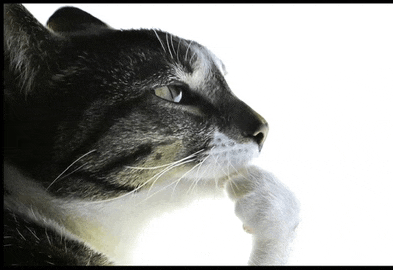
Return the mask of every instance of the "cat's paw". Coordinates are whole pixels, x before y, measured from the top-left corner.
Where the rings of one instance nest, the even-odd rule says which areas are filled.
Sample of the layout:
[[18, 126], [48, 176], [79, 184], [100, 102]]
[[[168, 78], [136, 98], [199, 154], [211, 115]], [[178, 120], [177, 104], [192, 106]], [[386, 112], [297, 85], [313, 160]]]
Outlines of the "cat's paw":
[[235, 213], [243, 223], [243, 229], [247, 232], [252, 234], [254, 244], [252, 253], [250, 257], [249, 264], [284, 264], [288, 256], [288, 246], [293, 240], [295, 229], [299, 222], [299, 206], [297, 200], [289, 189], [287, 188], [273, 175], [256, 167], [253, 166], [248, 168], [237, 177], [233, 179], [228, 183], [227, 190], [231, 198], [235, 200]]

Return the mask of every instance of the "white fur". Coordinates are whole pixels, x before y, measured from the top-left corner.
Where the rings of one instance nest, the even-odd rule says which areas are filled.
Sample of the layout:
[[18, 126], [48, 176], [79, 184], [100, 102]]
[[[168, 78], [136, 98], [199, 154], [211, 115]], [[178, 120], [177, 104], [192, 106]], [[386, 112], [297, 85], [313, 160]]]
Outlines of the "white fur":
[[193, 51], [190, 57], [190, 61], [194, 64], [192, 65], [193, 71], [191, 74], [186, 72], [178, 66], [174, 66], [174, 72], [177, 77], [185, 83], [192, 89], [196, 91], [201, 88], [209, 76], [209, 74], [211, 71], [212, 60], [217, 58], [215, 56], [213, 57], [207, 49], [199, 47], [196, 45], [189, 44]]
[[290, 251], [290, 245], [295, 235], [295, 230], [299, 222], [299, 203], [290, 190], [285, 187], [275, 176], [254, 166], [247, 167], [247, 176], [233, 180], [239, 185], [249, 184], [251, 190], [247, 194], [236, 200], [236, 214], [242, 221], [244, 225], [253, 235], [253, 249], [249, 260], [249, 264], [254, 265], [281, 265], [287, 262]]
[[213, 134], [213, 139], [210, 145], [212, 148], [207, 158], [203, 162], [201, 167], [193, 171], [186, 177], [196, 179], [200, 178], [205, 179], [217, 179], [236, 173], [238, 169], [242, 168], [259, 155], [258, 148], [256, 144], [252, 142], [241, 144], [237, 143], [224, 134], [216, 130]]
[[[148, 192], [143, 192], [106, 202], [94, 203], [71, 203], [66, 206], [69, 213], [84, 221], [71, 229], [77, 231], [85, 239], [98, 250], [105, 253], [119, 265], [140, 264], [204, 264], [222, 264], [237, 263], [233, 259], [228, 261], [221, 250], [212, 250], [212, 248], [232, 246], [232, 256], [242, 251], [238, 249], [239, 241], [233, 241], [232, 237], [241, 239], [250, 251], [251, 242], [248, 236], [241, 230], [241, 222], [235, 218], [233, 211], [233, 203], [226, 198], [223, 189], [218, 189], [213, 185], [207, 185], [199, 186], [190, 193], [190, 183], [185, 181], [179, 183], [174, 192], [171, 186], [157, 185]], [[248, 254], [243, 254], [243, 264], [247, 261]], [[227, 225], [222, 222], [230, 220]], [[215, 232], [212, 238], [211, 229]], [[189, 211], [194, 211], [191, 215]], [[228, 240], [228, 235], [232, 235]], [[237, 260], [238, 265], [241, 260]]]

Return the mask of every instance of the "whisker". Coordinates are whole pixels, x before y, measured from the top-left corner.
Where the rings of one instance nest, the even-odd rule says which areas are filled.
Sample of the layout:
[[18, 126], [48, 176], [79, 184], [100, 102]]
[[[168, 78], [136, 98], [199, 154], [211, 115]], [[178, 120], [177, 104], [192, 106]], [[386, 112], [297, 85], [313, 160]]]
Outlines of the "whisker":
[[[169, 167], [171, 168], [166, 168], [153, 176], [135, 189], [120, 196], [113, 198], [106, 199], [104, 200], [87, 202], [90, 204], [100, 203], [104, 202], [108, 202], [117, 200], [134, 193], [138, 191], [140, 189], [149, 184], [154, 178], [155, 180], [154, 181], [155, 183], [158, 179], [160, 177], [164, 174], [170, 170], [174, 168], [193, 161], [194, 160], [187, 160], [185, 161], [172, 166]], [[155, 193], [141, 201], [140, 203], [142, 203], [155, 194], [160, 191], [160, 190]], [[149, 193], [151, 188], [151, 186], [149, 189]], [[152, 187], [154, 184], [153, 182]]]
[[[230, 163], [231, 167], [236, 171], [237, 175], [239, 175], [245, 177], [247, 176], [245, 176], [244, 175], [244, 174], [240, 172], [236, 169], [237, 168], [233, 166], [232, 163]], [[245, 168], [247, 172], [247, 174], [246, 175], [250, 175], [248, 174], [248, 170], [246, 166]]]
[[166, 41], [167, 47], [172, 59], [173, 59], [173, 56], [169, 46], [168, 35], [168, 33], [166, 33]]
[[61, 176], [68, 170], [77, 162], [86, 156], [96, 151], [96, 149], [95, 149], [93, 150], [92, 150], [88, 152], [81, 156], [73, 162], [61, 173], [56, 177], [46, 189], [46, 192]]
[[166, 173], [174, 168], [190, 162], [195, 161], [191, 159], [192, 160], [187, 160], [181, 163], [180, 163], [170, 166], [162, 171], [160, 173], [153, 177], [153, 178], [156, 177], [156, 178], [149, 189], [148, 193], [148, 195], [151, 190], [153, 186], [160, 177]]
[[[229, 174], [228, 177], [228, 183], [230, 186], [230, 187], [237, 198], [237, 195], [233, 187], [234, 185], [236, 189], [239, 190], [239, 188], [235, 181], [234, 182], [230, 176]], [[235, 166], [233, 166], [233, 164], [228, 160], [230, 166], [235, 170], [237, 175], [240, 176], [247, 177], [242, 174], [242, 173], [237, 170]], [[247, 171], [247, 168], [246, 169]]]
[[[151, 189], [155, 183], [158, 179], [160, 177], [165, 173], [167, 172], [167, 171], [158, 176], [158, 178], [157, 178], [149, 189], [148, 193], [146, 198], [139, 203], [141, 203], [147, 200], [152, 197], [152, 196], [165, 189], [174, 183], [175, 182], [170, 183], [170, 184], [165, 186], [159, 190], [155, 192], [149, 196], [148, 196], [151, 190]], [[195, 160], [189, 160], [184, 162], [180, 164], [179, 164], [176, 166], [174, 166], [168, 169], [168, 172], [171, 168], [172, 169], [181, 165], [183, 165], [190, 162], [192, 162]]]
[[168, 186], [172, 185], [173, 183], [177, 183], [176, 184], [172, 191], [172, 197], [173, 195], [173, 194], [178, 183], [187, 175], [197, 167], [201, 165], [201, 163], [198, 163], [189, 170], [182, 175], [177, 181], [173, 182], [169, 185]]
[[[197, 177], [193, 182], [188, 190], [187, 191], [186, 193], [188, 193], [192, 191], [194, 189], [197, 187], [197, 183], [203, 178], [199, 177], [199, 180]], [[192, 168], [189, 172], [195, 168], [197, 165], [198, 167], [198, 172], [200, 168], [203, 164], [210, 156], [209, 154], [207, 157], [202, 160], [202, 161]], [[195, 187], [193, 188], [192, 187], [195, 185]], [[191, 187], [191, 191], [190, 190], [190, 189]]]
[[[233, 166], [232, 165], [232, 164], [229, 159], [227, 156], [227, 158], [228, 166], [227, 164], [227, 169], [226, 171], [222, 165], [221, 166], [218, 160], [220, 158], [219, 155], [214, 156], [216, 157], [213, 156], [215, 163], [215, 168], [220, 169], [222, 173], [228, 177], [228, 179], [230, 178], [229, 169], [229, 165]], [[218, 180], [219, 179], [215, 178], [216, 185], [218, 188]]]
[[[131, 193], [135, 192], [145, 186], [149, 184], [155, 178], [163, 176], [161, 175], [172, 169], [183, 164], [193, 161], [192, 159], [184, 161], [180, 163], [179, 164], [180, 160], [176, 162], [172, 163], [166, 168], [163, 170], [159, 172], [149, 179], [132, 191], [131, 192]], [[191, 157], [186, 157], [189, 158]], [[154, 180], [155, 181], [158, 179]], [[153, 184], [154, 186], [154, 183]], [[150, 192], [150, 189], [149, 190]]]
[[157, 33], [155, 29], [152, 29], [154, 32], [162, 47], [165, 53], [166, 53], [166, 51], [162, 41], [161, 40], [161, 39]]
[[64, 175], [60, 178], [58, 180], [65, 178], [71, 175], [79, 170], [87, 164], [89, 163], [85, 163], [83, 164], [71, 172], [65, 175]]
[[[175, 183], [177, 183], [176, 184], [173, 190], [172, 195], [173, 195], [174, 190], [179, 182], [196, 167], [199, 165], [201, 165], [201, 163], [199, 163], [192, 168], [181, 176], [177, 181], [173, 182], [172, 182], [156, 192], [152, 194], [144, 200], [144, 201], [148, 199], [155, 194]], [[158, 179], [160, 177], [165, 173], [170, 170], [181, 165], [183, 165], [187, 163], [195, 161], [194, 159], [190, 159], [183, 162], [170, 167], [165, 169], [160, 173], [158, 173], [162, 175], [156, 175], [152, 177], [158, 177], [154, 182], [150, 188], [148, 192], [148, 194], [155, 183]], [[194, 155], [204, 150], [205, 149], [201, 149], [193, 154]], [[152, 179], [147, 180], [150, 182], [151, 180]], [[191, 154], [189, 157], [192, 156]]]
[[226, 174], [227, 176], [230, 175], [230, 166], [232, 166], [232, 165], [228, 157], [225, 159], [227, 159], [227, 163], [226, 170], [227, 170]]
[[[199, 171], [202, 165], [210, 156], [210, 154], [200, 162], [197, 164], [192, 168], [180, 177], [176, 182], [176, 184], [174, 188], [173, 187], [172, 196], [173, 194], [173, 193], [178, 183], [188, 174], [197, 167], [198, 167], [198, 169], [196, 173], [196, 177], [198, 177], [199, 173]], [[212, 150], [214, 148], [213, 146]]]
[[[134, 193], [138, 191], [140, 189], [147, 185], [152, 181], [154, 181], [155, 182], [151, 185], [153, 186], [154, 184], [158, 179], [160, 177], [167, 172], [172, 169], [190, 162], [193, 162], [194, 160], [193, 158], [199, 153], [203, 151], [205, 149], [201, 149], [190, 155], [175, 162], [159, 166], [153, 167], [135, 167], [125, 166], [129, 168], [142, 169], [150, 169], [159, 167], [163, 167], [167, 166], [168, 167], [159, 172], [139, 186], [135, 189], [120, 196], [113, 198], [106, 199], [104, 200], [87, 202], [90, 204], [100, 203], [105, 202], [113, 201], [124, 197]], [[153, 194], [149, 197], [140, 202], [141, 203], [160, 191], [160, 190]], [[151, 187], [149, 190], [150, 191]]]
[[192, 168], [188, 171], [183, 174], [179, 179], [169, 185], [173, 185], [171, 184], [176, 183], [172, 190], [172, 195], [170, 196], [173, 196], [175, 190], [178, 184], [184, 177], [192, 171], [195, 167], [199, 165], [199, 163], [197, 164]]
[[160, 168], [165, 167], [176, 164], [177, 163], [181, 162], [187, 159], [191, 158], [195, 156], [199, 153], [203, 151], [203, 149], [202, 149], [184, 158], [177, 161], [166, 164], [153, 167], [141, 167], [125, 166], [125, 167], [130, 169], [145, 170], [152, 170]]
[[236, 196], [234, 197], [238, 197], [238, 195], [237, 195], [235, 190], [234, 190], [233, 186], [235, 186], [236, 190], [239, 190], [239, 188], [235, 181], [233, 181], [233, 180], [228, 174], [228, 185], [229, 183], [231, 190], [232, 188], [233, 194]]
[[[232, 191], [236, 198], [237, 197], [238, 197], [235, 190], [234, 189], [232, 185], [233, 183], [234, 185], [234, 182], [230, 180], [229, 179], [228, 184], [230, 187]], [[235, 186], [236, 188], [236, 185]]]
[[189, 43], [185, 54], [185, 61], [187, 61], [187, 55], [191, 45], [193, 41], [189, 41], [191, 42]]
[[[212, 155], [208, 154], [206, 158], [204, 158], [200, 164], [201, 165]], [[200, 166], [197, 171], [196, 175], [199, 175]], [[216, 146], [213, 146], [210, 151], [212, 151], [215, 147]]]
[[234, 182], [230, 176], [228, 176], [228, 180], [230, 180], [228, 182], [232, 184], [238, 189], [238, 187], [235, 181]]
[[180, 62], [179, 57], [179, 51], [181, 43], [183, 39], [179, 39], [178, 46], [177, 45], [177, 50], [176, 54], [177, 62]]
[[171, 45], [174, 53], [176, 52], [174, 48], [173, 41], [173, 36], [174, 35], [170, 34]]
[[217, 160], [218, 160], [219, 156], [217, 155], [215, 159], [216, 165], [216, 167], [220, 169], [224, 175], [228, 175], [228, 172], [225, 171], [223, 167], [224, 166], [217, 165], [219, 164]]

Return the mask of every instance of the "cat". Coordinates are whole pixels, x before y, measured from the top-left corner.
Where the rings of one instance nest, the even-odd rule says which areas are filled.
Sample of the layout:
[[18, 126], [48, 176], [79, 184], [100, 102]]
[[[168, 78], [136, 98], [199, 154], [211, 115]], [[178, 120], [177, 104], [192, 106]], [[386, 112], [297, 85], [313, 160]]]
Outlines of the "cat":
[[45, 28], [21, 4], [6, 4], [4, 8], [4, 104], [5, 138], [4, 181], [4, 253], [5, 265], [121, 265], [135, 263], [136, 241], [146, 225], [157, 216], [205, 199], [217, 198], [230, 202], [235, 209], [232, 215], [242, 223], [245, 231], [252, 235], [252, 247], [248, 262], [253, 265], [284, 264], [289, 256], [289, 245], [293, 239], [299, 219], [299, 203], [293, 194], [271, 174], [250, 163], [260, 154], [268, 132], [268, 125], [265, 119], [236, 97], [225, 81], [225, 66], [215, 55], [202, 45], [156, 29], [116, 30], [88, 13], [73, 7], [64, 7], [56, 11], [49, 19]]

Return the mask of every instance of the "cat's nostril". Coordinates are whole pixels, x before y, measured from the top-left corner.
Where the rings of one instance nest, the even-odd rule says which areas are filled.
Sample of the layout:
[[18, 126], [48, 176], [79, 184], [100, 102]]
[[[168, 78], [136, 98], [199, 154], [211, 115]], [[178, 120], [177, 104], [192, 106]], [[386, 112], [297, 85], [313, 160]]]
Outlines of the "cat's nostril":
[[261, 150], [263, 144], [266, 139], [268, 132], [269, 128], [267, 122], [264, 121], [264, 123], [261, 123], [261, 124], [256, 130], [253, 134], [253, 137], [257, 143], [259, 147], [259, 150]]
[[262, 144], [264, 142], [265, 138], [264, 133], [260, 132], [256, 134], [254, 134], [254, 137], [258, 145]]

